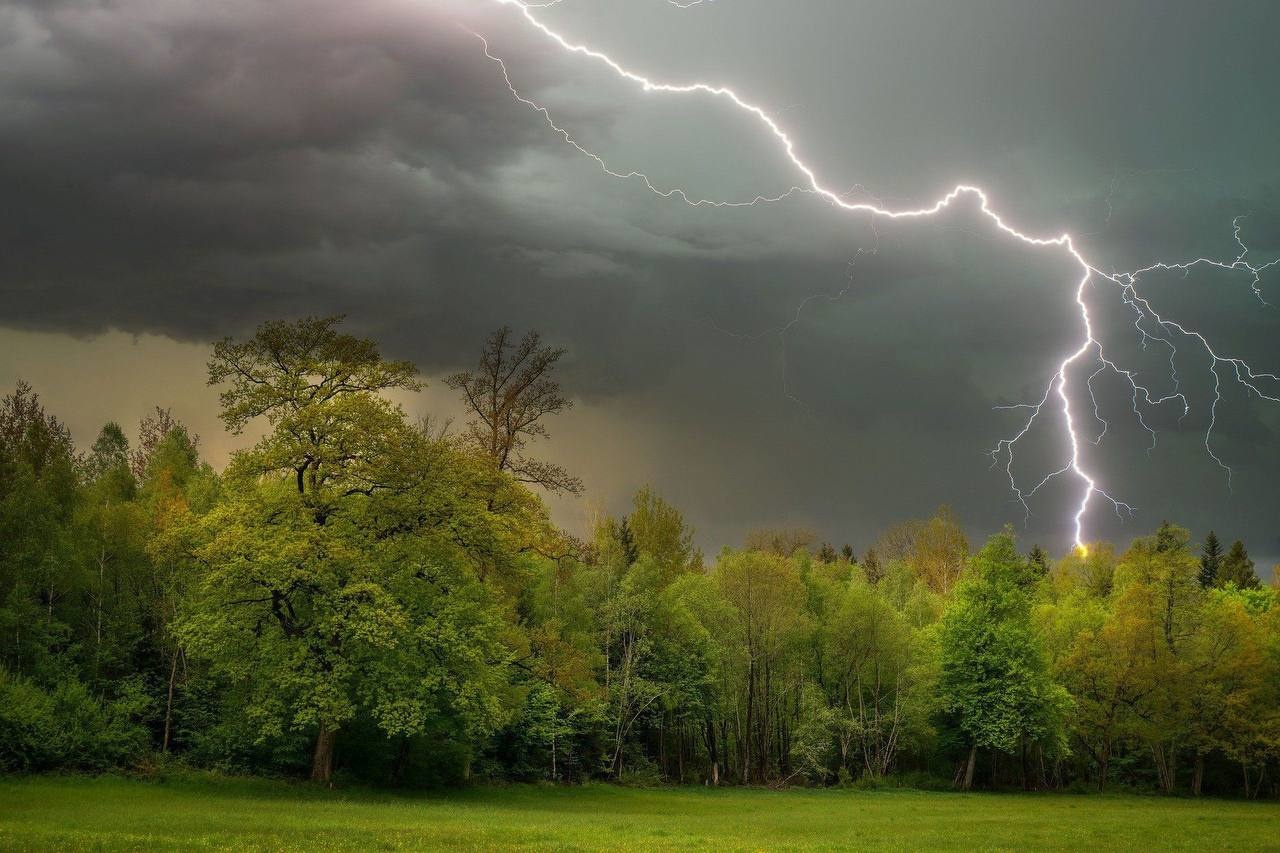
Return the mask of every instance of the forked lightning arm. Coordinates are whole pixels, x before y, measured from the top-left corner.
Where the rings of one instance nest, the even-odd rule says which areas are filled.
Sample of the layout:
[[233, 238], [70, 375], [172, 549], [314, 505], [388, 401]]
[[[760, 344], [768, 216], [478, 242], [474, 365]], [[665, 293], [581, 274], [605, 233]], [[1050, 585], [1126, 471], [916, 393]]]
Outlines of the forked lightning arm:
[[[838, 209], [891, 219], [912, 219], [936, 216], [964, 196], [976, 200], [981, 213], [1001, 232], [1030, 246], [1059, 248], [1080, 267], [1074, 297], [1079, 310], [1080, 343], [1062, 358], [1038, 401], [1000, 408], [1025, 411], [1028, 417], [1011, 437], [1000, 440], [990, 452], [995, 465], [1003, 459], [1011, 490], [1029, 515], [1028, 499], [1053, 478], [1070, 474], [1080, 483], [1080, 498], [1073, 518], [1075, 546], [1085, 551], [1084, 517], [1095, 494], [1109, 502], [1118, 514], [1134, 508], [1105, 492], [1082, 458], [1081, 428], [1072, 417], [1075, 388], [1068, 371], [1087, 356], [1097, 368], [1082, 385], [1092, 399], [1095, 418], [1104, 426], [1092, 443], [1100, 441], [1108, 425], [1099, 412], [1092, 384], [1097, 375], [1107, 370], [1124, 379], [1132, 389], [1133, 410], [1140, 425], [1151, 434], [1153, 448], [1156, 434], [1143, 417], [1141, 406], [1154, 407], [1176, 400], [1182, 404], [1184, 418], [1191, 406], [1181, 389], [1176, 366], [1176, 340], [1191, 340], [1207, 354], [1215, 391], [1204, 441], [1209, 456], [1227, 472], [1229, 485], [1231, 470], [1213, 451], [1211, 439], [1221, 395], [1221, 368], [1227, 368], [1236, 382], [1263, 399], [1280, 403], [1280, 375], [1256, 371], [1240, 358], [1218, 353], [1202, 333], [1160, 315], [1137, 290], [1138, 279], [1147, 272], [1177, 270], [1187, 273], [1200, 266], [1251, 274], [1253, 293], [1262, 301], [1261, 275], [1280, 260], [1257, 266], [1247, 260], [1248, 249], [1240, 237], [1239, 217], [1233, 223], [1234, 237], [1241, 253], [1231, 261], [1202, 258], [1176, 263], [1160, 262], [1131, 272], [1105, 273], [1083, 256], [1068, 233], [1047, 237], [1030, 235], [1012, 226], [994, 210], [982, 188], [961, 183], [929, 206], [893, 210], [877, 201], [847, 201], [844, 195], [821, 184], [814, 170], [797, 155], [795, 142], [767, 112], [728, 87], [701, 82], [678, 84], [658, 82], [623, 66], [603, 52], [571, 41], [542, 22], [533, 10], [557, 4], [561, 1], [495, 0], [501, 5], [513, 7], [530, 26], [563, 50], [599, 62], [616, 74], [647, 91], [677, 95], [703, 95], [721, 99], [753, 117], [774, 140], [804, 181], [780, 194], [737, 201], [696, 198], [682, 188], [661, 188], [642, 172], [613, 170], [602, 157], [579, 144], [567, 130], [557, 125], [548, 110], [521, 94], [512, 81], [502, 60], [491, 52], [487, 41], [479, 35], [486, 56], [498, 64], [508, 88], [517, 100], [540, 113], [551, 129], [581, 154], [593, 160], [610, 177], [641, 182], [650, 192], [695, 206], [738, 207], [777, 201], [798, 193], [816, 195]], [[1144, 347], [1155, 340], [1168, 347], [1173, 393], [1158, 397], [1137, 380], [1137, 372], [1120, 367], [1108, 357], [1094, 331], [1086, 295], [1094, 278], [1116, 284], [1126, 305], [1135, 313], [1134, 325]], [[1023, 491], [1013, 474], [1014, 446], [1028, 434], [1054, 397], [1068, 438], [1065, 464], [1047, 474], [1034, 488]], [[699, 3], [671, 0], [673, 6], [688, 7]]]

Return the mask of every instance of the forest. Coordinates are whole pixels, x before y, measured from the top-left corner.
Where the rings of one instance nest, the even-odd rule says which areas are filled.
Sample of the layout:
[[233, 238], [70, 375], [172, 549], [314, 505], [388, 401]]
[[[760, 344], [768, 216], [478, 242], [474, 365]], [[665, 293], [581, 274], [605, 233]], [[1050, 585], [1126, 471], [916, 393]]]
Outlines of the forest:
[[476, 367], [444, 379], [471, 413], [466, 425], [413, 420], [389, 397], [419, 390], [419, 372], [326, 317], [263, 324], [251, 337], [214, 344], [207, 373], [227, 430], [263, 435], [217, 472], [202, 458], [199, 438], [160, 405], [131, 431], [111, 422], [83, 446], [22, 382], [0, 402], [0, 772], [149, 770], [174, 765], [238, 774], [311, 779], [320, 784], [422, 787], [505, 781], [746, 786], [879, 786], [1128, 791], [1261, 798], [1280, 797], [1280, 609], [1275, 581], [1264, 585], [1244, 545], [1168, 523], [1120, 548], [1101, 542], [1056, 558], [1006, 528], [972, 545], [949, 508], [895, 526], [861, 548], [821, 542], [807, 530], [765, 527], [711, 557], [699, 552], [690, 521], [651, 488], [639, 487], [628, 514], [600, 518], [585, 537], [554, 525], [541, 495], [582, 491], [574, 474], [537, 457], [556, 415], [572, 404], [555, 377], [562, 350], [502, 328], [484, 342]]

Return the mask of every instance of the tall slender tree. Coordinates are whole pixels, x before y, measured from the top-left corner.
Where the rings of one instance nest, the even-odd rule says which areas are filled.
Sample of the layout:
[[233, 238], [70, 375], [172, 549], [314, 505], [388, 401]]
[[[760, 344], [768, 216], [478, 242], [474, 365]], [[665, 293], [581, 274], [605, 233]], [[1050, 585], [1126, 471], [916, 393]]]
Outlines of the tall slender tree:
[[1199, 580], [1200, 584], [1203, 588], [1209, 588], [1217, 585], [1223, 553], [1223, 549], [1215, 531], [1211, 530], [1207, 534], [1201, 549]]
[[964, 790], [972, 787], [977, 751], [984, 747], [1011, 754], [1029, 744], [1060, 749], [1065, 739], [1064, 721], [1070, 698], [1064, 689], [1052, 680], [1031, 620], [1031, 603], [1027, 580], [1033, 573], [1025, 558], [1018, 556], [1012, 534], [1007, 531], [992, 537], [973, 559], [966, 579], [961, 581], [941, 623], [941, 649], [940, 692], [942, 708], [969, 746], [968, 756], [957, 774], [957, 782]]

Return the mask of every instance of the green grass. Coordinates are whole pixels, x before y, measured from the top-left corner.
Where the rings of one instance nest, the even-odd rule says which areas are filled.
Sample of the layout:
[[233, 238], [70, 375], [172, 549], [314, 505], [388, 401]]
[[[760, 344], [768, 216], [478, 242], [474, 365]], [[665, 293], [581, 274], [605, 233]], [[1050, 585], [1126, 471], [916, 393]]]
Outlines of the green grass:
[[160, 783], [114, 778], [39, 777], [0, 780], [0, 850], [193, 848], [377, 850], [381, 849], [670, 850], [849, 849], [917, 850], [922, 849], [1280, 849], [1280, 804], [1251, 802], [1053, 794], [966, 794], [887, 790], [859, 792], [841, 790], [629, 789], [604, 786], [479, 788], [447, 793], [402, 795], [363, 791], [330, 791], [281, 782], [190, 777]]

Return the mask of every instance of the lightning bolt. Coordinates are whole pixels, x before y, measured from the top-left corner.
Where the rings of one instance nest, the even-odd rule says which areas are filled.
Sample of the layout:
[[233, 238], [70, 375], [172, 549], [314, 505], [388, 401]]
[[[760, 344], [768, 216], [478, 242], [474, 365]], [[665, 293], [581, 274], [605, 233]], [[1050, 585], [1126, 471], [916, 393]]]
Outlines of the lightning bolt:
[[[573, 42], [541, 21], [533, 10], [557, 4], [560, 0], [538, 3], [521, 0], [494, 0], [500, 5], [513, 7], [529, 26], [563, 51], [590, 59], [647, 92], [675, 95], [700, 95], [726, 101], [757, 121], [763, 131], [774, 138], [784, 157], [803, 180], [782, 193], [739, 200], [716, 200], [696, 197], [680, 187], [660, 187], [644, 172], [615, 170], [601, 157], [576, 141], [569, 131], [556, 123], [548, 110], [519, 92], [503, 60], [491, 52], [487, 39], [477, 33], [487, 58], [496, 63], [513, 98], [540, 114], [553, 132], [612, 178], [642, 183], [649, 192], [694, 206], [745, 207], [780, 201], [796, 194], [811, 194], [842, 211], [895, 221], [934, 217], [968, 198], [996, 230], [1024, 244], [1064, 252], [1080, 270], [1073, 295], [1079, 312], [1079, 343], [1059, 361], [1038, 401], [996, 407], [1027, 413], [1018, 430], [989, 451], [994, 465], [1003, 460], [1011, 491], [1029, 517], [1029, 500], [1050, 481], [1068, 474], [1078, 482], [1080, 491], [1072, 521], [1076, 549], [1086, 552], [1084, 520], [1094, 497], [1107, 501], [1121, 518], [1135, 508], [1106, 492], [1083, 458], [1081, 431], [1073, 416], [1074, 389], [1068, 373], [1088, 360], [1098, 366], [1083, 385], [1092, 402], [1095, 419], [1104, 426], [1091, 445], [1100, 442], [1108, 428], [1093, 391], [1093, 379], [1108, 370], [1131, 386], [1133, 411], [1141, 427], [1151, 434], [1154, 449], [1156, 433], [1147, 423], [1141, 410], [1180, 401], [1184, 418], [1192, 407], [1181, 389], [1177, 366], [1178, 342], [1191, 341], [1207, 355], [1214, 389], [1203, 446], [1210, 457], [1225, 471], [1230, 488], [1232, 471], [1213, 450], [1212, 437], [1222, 396], [1222, 373], [1229, 372], [1236, 382], [1263, 400], [1280, 403], [1280, 392], [1267, 383], [1280, 384], [1280, 375], [1256, 371], [1241, 358], [1219, 353], [1202, 333], [1157, 312], [1138, 290], [1140, 277], [1158, 271], [1181, 271], [1186, 275], [1201, 266], [1251, 274], [1251, 291], [1264, 305], [1261, 277], [1266, 270], [1280, 263], [1280, 259], [1258, 266], [1247, 259], [1250, 250], [1241, 238], [1240, 216], [1233, 221], [1233, 236], [1240, 252], [1230, 261], [1202, 257], [1176, 263], [1159, 262], [1128, 272], [1104, 272], [1083, 255], [1068, 232], [1044, 237], [1024, 232], [1003, 219], [981, 187], [960, 183], [930, 205], [912, 208], [890, 208], [877, 199], [852, 201], [820, 182], [815, 170], [798, 155], [795, 142], [766, 110], [726, 86], [702, 82], [676, 84], [654, 80], [619, 63], [601, 50]], [[1155, 341], [1168, 348], [1173, 391], [1160, 396], [1138, 381], [1136, 371], [1121, 367], [1109, 357], [1095, 331], [1087, 299], [1088, 290], [1096, 281], [1116, 285], [1124, 302], [1135, 315], [1134, 325], [1144, 347]], [[1013, 471], [1015, 447], [1053, 407], [1058, 410], [1067, 438], [1063, 465], [1047, 474], [1029, 491], [1021, 488]], [[782, 335], [797, 322], [804, 308], [817, 297], [813, 295], [801, 303], [793, 320], [781, 329]], [[680, 9], [700, 4], [702, 0], [668, 0]]]

